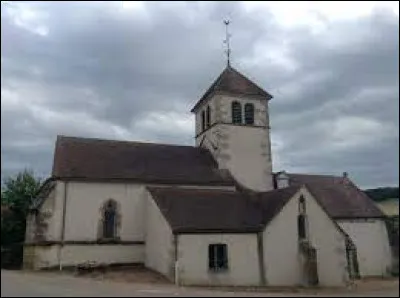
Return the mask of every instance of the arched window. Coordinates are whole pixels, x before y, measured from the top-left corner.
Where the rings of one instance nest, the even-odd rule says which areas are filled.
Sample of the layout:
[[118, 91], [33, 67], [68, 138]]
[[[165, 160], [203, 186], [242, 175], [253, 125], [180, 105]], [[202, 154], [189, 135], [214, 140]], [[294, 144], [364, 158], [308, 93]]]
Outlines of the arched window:
[[112, 239], [116, 238], [117, 216], [117, 206], [116, 202], [112, 200], [108, 200], [103, 207], [103, 217], [102, 222], [103, 224], [102, 229], [102, 233], [103, 239]]
[[245, 120], [245, 124], [250, 124], [250, 125], [254, 124], [254, 105], [250, 103], [246, 103], [248, 104], [245, 104], [244, 109]]
[[205, 111], [202, 111], [201, 114], [201, 127], [202, 131], [204, 131], [206, 126], [205, 121]]
[[238, 102], [234, 101], [231, 106], [232, 108], [232, 123], [237, 124], [241, 124], [242, 122], [242, 111], [241, 104]]
[[209, 127], [211, 124], [211, 110], [209, 106], [207, 106], [206, 119], [206, 127]]

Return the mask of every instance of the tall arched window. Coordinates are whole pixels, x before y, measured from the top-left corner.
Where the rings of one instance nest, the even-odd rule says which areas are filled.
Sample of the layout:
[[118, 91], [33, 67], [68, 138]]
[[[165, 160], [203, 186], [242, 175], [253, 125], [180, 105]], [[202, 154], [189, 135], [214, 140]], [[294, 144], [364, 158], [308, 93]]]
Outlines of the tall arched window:
[[202, 131], [204, 131], [206, 126], [205, 121], [206, 120], [205, 117], [205, 111], [202, 111], [201, 114], [201, 127]]
[[298, 225], [298, 234], [299, 240], [302, 240], [307, 238], [307, 222], [306, 209], [306, 205], [305, 198], [302, 196], [300, 196], [299, 201], [299, 206]]
[[250, 124], [250, 125], [254, 124], [254, 105], [250, 103], [246, 103], [244, 107], [245, 123], [246, 124]]
[[210, 106], [207, 106], [206, 119], [206, 127], [209, 127], [211, 124], [211, 111]]
[[113, 200], [108, 200], [103, 207], [103, 215], [102, 224], [103, 222], [102, 231], [102, 238], [105, 239], [112, 239], [116, 238], [117, 216], [117, 205], [115, 201]]
[[243, 123], [242, 122], [242, 110], [240, 102], [234, 101], [231, 106], [232, 108], [232, 123], [239, 124]]

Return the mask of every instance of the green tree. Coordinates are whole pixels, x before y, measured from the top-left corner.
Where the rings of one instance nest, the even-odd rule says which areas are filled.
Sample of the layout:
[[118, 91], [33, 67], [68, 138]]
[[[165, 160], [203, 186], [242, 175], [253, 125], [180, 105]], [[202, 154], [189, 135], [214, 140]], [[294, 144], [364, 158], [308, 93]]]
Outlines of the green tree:
[[[11, 263], [18, 266], [22, 260], [22, 246], [25, 237], [26, 219], [30, 206], [38, 191], [41, 185], [41, 179], [35, 177], [32, 171], [24, 170], [13, 177], [12, 176], [5, 179], [1, 192], [1, 205], [7, 209], [4, 213], [2, 210], [1, 221], [1, 236], [2, 258], [2, 264]], [[2, 254], [6, 251], [7, 255]], [[6, 260], [3, 260], [3, 256]]]

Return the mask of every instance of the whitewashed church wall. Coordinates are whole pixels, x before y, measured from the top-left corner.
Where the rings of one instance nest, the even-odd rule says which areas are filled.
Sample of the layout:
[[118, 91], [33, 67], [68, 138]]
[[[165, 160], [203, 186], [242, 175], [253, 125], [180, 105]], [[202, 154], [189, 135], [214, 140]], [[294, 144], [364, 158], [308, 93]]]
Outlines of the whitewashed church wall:
[[264, 232], [264, 262], [266, 274], [266, 284], [276, 286], [292, 286], [305, 284], [305, 276], [302, 272], [298, 242], [297, 217], [299, 213], [298, 204], [298, 200], [301, 192], [305, 198], [307, 211], [309, 240], [311, 244], [317, 251], [317, 255], [319, 284], [323, 286], [341, 286], [345, 285], [348, 279], [344, 237], [333, 222], [318, 204], [308, 191], [302, 189], [285, 205], [280, 213], [273, 219]]
[[61, 258], [63, 266], [75, 265], [89, 261], [92, 262], [107, 264], [122, 264], [143, 263], [145, 251], [145, 244], [122, 245], [118, 244], [114, 245], [103, 245], [67, 245], [62, 248]]
[[[184, 285], [237, 285], [256, 286], [260, 284], [260, 274], [258, 261], [257, 242], [257, 238], [256, 234], [182, 234], [178, 236], [178, 276], [179, 284]], [[210, 244], [227, 244], [228, 260], [228, 269], [225, 271], [216, 272], [209, 270], [208, 255], [208, 248]]]
[[345, 285], [349, 280], [349, 276], [347, 268], [346, 246], [345, 235], [341, 232], [339, 228], [331, 218], [327, 214], [317, 202], [315, 198], [306, 190], [303, 191], [306, 204], [306, 210], [308, 223], [309, 237], [311, 244], [317, 249], [318, 273], [320, 284], [324, 286], [338, 286]]
[[273, 286], [296, 286], [301, 284], [301, 277], [298, 245], [297, 224], [297, 219], [298, 211], [296, 201], [297, 200], [293, 199], [284, 206], [280, 212], [268, 225], [264, 231], [263, 236], [264, 260], [265, 276], [266, 284]]
[[67, 193], [65, 225], [65, 241], [92, 241], [99, 238], [99, 227], [102, 216], [101, 210], [104, 203], [111, 198], [117, 202], [120, 215], [119, 236], [121, 241], [144, 241], [144, 191], [145, 187], [143, 185], [110, 183], [96, 183], [74, 182], [68, 182], [67, 187]]
[[32, 256], [27, 256], [27, 252], [33, 254], [33, 262], [29, 267], [33, 269], [54, 268], [59, 268], [61, 259], [61, 268], [78, 265], [87, 262], [93, 262], [105, 264], [123, 264], [142, 263], [144, 259], [144, 252], [145, 248], [144, 244], [125, 245], [115, 244], [104, 244], [100, 245], [96, 244], [88, 245], [82, 245], [68, 244], [60, 248], [60, 245], [42, 246], [28, 246], [25, 250], [24, 259]]
[[145, 266], [154, 270], [164, 275], [173, 281], [174, 277], [174, 252], [175, 247], [174, 245], [172, 231], [150, 194], [146, 195], [146, 218], [145, 225], [146, 223], [145, 244], [146, 242], [145, 251]]
[[351, 238], [356, 246], [360, 273], [361, 276], [384, 276], [389, 274], [391, 266], [391, 253], [386, 226], [384, 221], [379, 219], [357, 219], [353, 220], [341, 220], [337, 222]]

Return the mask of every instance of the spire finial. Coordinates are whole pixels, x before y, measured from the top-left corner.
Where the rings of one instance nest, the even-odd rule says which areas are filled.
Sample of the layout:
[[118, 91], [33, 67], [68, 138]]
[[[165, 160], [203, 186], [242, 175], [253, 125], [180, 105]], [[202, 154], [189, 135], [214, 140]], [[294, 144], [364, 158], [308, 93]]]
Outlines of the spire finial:
[[230, 51], [231, 53], [230, 46], [230, 38], [231, 36], [228, 31], [228, 26], [230, 23], [230, 21], [228, 20], [224, 20], [224, 23], [226, 27], [226, 39], [224, 41], [227, 47], [226, 51], [227, 57], [227, 65], [230, 66]]

